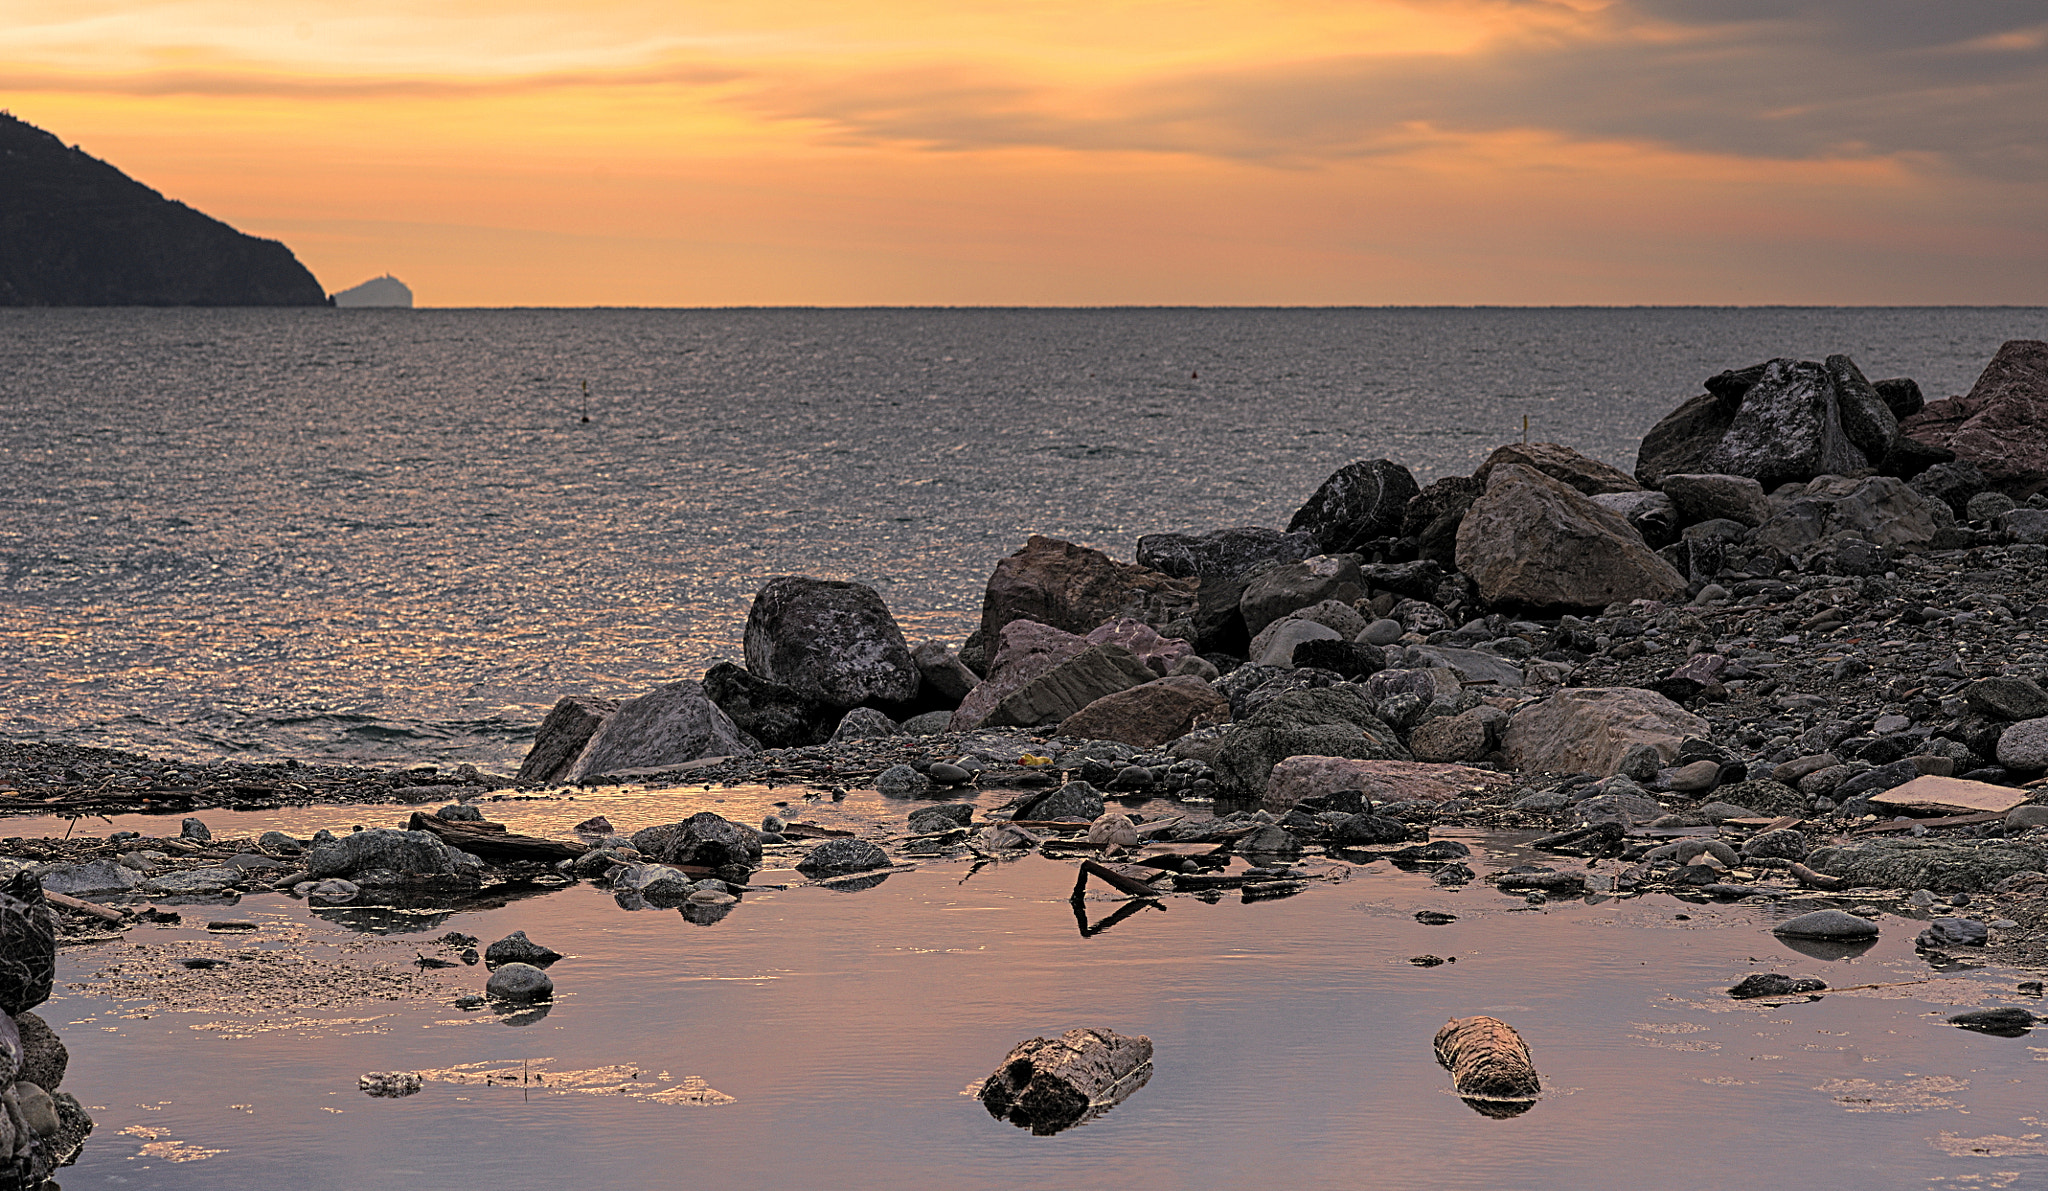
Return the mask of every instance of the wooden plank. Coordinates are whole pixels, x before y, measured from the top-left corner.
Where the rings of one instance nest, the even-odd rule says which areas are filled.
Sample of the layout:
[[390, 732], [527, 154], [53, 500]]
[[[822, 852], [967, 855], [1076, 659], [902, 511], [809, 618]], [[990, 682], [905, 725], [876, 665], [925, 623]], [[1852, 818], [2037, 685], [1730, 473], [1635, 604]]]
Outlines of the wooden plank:
[[1853, 834], [1858, 836], [1910, 830], [1914, 827], [1966, 826], [1999, 821], [2005, 818], [2004, 812], [1986, 812], [1982, 813], [1945, 817], [1886, 822], [1865, 826], [1856, 830]]
[[408, 822], [408, 829], [426, 831], [447, 843], [486, 859], [551, 862], [580, 856], [590, 849], [585, 844], [540, 838], [502, 831], [477, 830], [475, 825], [443, 820], [435, 816], [414, 812]]

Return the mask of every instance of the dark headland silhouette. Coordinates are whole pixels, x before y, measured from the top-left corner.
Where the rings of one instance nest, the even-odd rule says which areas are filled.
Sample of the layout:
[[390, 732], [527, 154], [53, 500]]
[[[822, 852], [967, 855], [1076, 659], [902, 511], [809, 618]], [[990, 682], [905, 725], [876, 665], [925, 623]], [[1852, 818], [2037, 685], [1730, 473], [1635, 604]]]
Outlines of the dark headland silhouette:
[[251, 237], [131, 179], [113, 167], [8, 114], [0, 112], [0, 306], [298, 306], [327, 304], [323, 287], [281, 242]]

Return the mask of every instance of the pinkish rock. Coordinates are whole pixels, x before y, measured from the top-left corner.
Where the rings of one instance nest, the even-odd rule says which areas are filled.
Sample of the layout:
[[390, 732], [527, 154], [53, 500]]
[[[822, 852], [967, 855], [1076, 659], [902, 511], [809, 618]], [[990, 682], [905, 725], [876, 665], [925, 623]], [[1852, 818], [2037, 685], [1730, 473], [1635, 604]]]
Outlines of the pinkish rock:
[[1459, 765], [1386, 760], [1358, 760], [1327, 756], [1303, 755], [1283, 759], [1272, 768], [1261, 804], [1270, 813], [1282, 814], [1305, 798], [1351, 790], [1363, 791], [1367, 799], [1378, 802], [1421, 800], [1440, 802], [1477, 793], [1492, 794], [1514, 787], [1511, 775]]
[[1060, 724], [1060, 734], [1079, 738], [1113, 740], [1140, 748], [1156, 747], [1183, 736], [1197, 727], [1230, 722], [1229, 700], [1208, 683], [1192, 676], [1175, 676], [1153, 681], [1099, 698]]
[[988, 678], [972, 688], [949, 721], [949, 731], [967, 731], [980, 726], [1006, 698], [1090, 647], [1086, 638], [1032, 621], [1016, 620], [1005, 626], [998, 636]]
[[1512, 716], [1501, 745], [1514, 769], [1523, 773], [1589, 773], [1611, 777], [1630, 748], [1640, 744], [1652, 745], [1666, 765], [1675, 759], [1684, 737], [1708, 735], [1711, 725], [1659, 693], [1638, 688], [1566, 688], [1542, 702], [1525, 706]]
[[1129, 616], [1154, 625], [1192, 615], [1197, 605], [1195, 583], [1116, 560], [1099, 551], [1041, 535], [1032, 535], [1022, 549], [997, 564], [986, 589], [980, 630], [986, 639], [995, 639], [1007, 624], [1023, 618], [1075, 633], [1087, 633], [1112, 620]]
[[1112, 644], [1122, 646], [1136, 656], [1152, 671], [1162, 676], [1169, 675], [1181, 660], [1195, 653], [1193, 645], [1183, 639], [1164, 637], [1143, 621], [1133, 618], [1120, 618], [1088, 632], [1085, 639], [1089, 645]]
[[1916, 440], [1953, 451], [1959, 461], [1974, 464], [1999, 490], [2021, 498], [2048, 487], [2048, 342], [2037, 340], [2011, 340], [2002, 345], [1967, 395], [1933, 402], [1901, 424], [1901, 432]]
[[1473, 475], [1482, 491], [1494, 468], [1508, 463], [1531, 467], [1587, 496], [1640, 492], [1644, 487], [1625, 472], [1557, 443], [1539, 442], [1509, 444], [1497, 448]]

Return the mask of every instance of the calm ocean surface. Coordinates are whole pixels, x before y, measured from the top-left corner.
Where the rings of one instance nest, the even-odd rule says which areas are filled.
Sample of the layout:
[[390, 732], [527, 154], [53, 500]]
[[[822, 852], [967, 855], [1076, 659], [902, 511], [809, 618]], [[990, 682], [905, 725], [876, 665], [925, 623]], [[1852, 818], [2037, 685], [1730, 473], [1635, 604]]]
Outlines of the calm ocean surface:
[[1714, 372], [1780, 355], [1852, 354], [1871, 377], [1910, 375], [1934, 398], [1965, 390], [2002, 340], [2048, 336], [2048, 311], [1924, 309], [366, 311], [362, 310], [0, 310], [0, 733], [211, 760], [222, 755], [515, 765], [546, 707], [566, 692], [631, 695], [735, 657], [751, 595], [768, 576], [800, 572], [876, 585], [910, 636], [960, 639], [974, 624], [988, 570], [1036, 531], [1130, 556], [1140, 533], [1282, 523], [1330, 471], [1355, 458], [1390, 457], [1429, 479], [1466, 472], [1523, 429], [1630, 469], [1640, 435]]

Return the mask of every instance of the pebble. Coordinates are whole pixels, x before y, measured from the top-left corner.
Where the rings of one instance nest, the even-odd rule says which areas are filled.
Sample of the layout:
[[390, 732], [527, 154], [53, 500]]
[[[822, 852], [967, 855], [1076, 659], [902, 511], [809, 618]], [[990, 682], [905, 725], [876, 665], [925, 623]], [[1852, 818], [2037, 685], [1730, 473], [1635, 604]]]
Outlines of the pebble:
[[1721, 764], [1712, 760], [1699, 760], [1678, 768], [1670, 774], [1669, 786], [1676, 791], [1688, 793], [1700, 792], [1712, 789], [1720, 784]]
[[503, 1000], [528, 1001], [551, 999], [554, 989], [552, 979], [539, 968], [523, 963], [506, 963], [493, 972], [486, 985], [486, 994]]
[[1783, 936], [1843, 940], [1874, 938], [1879, 934], [1878, 926], [1869, 920], [1838, 910], [1829, 909], [1814, 911], [1792, 918], [1773, 928], [1773, 933]]
[[951, 786], [963, 785], [973, 780], [973, 774], [968, 770], [958, 765], [944, 762], [936, 762], [929, 767], [927, 775], [930, 780]]
[[881, 795], [893, 797], [913, 797], [924, 793], [931, 787], [929, 779], [907, 764], [899, 764], [885, 769], [875, 778], [874, 787]]

